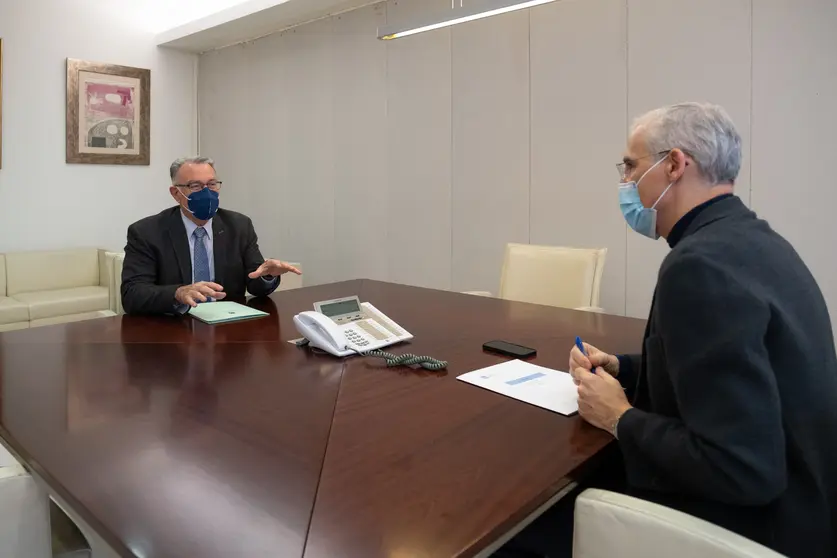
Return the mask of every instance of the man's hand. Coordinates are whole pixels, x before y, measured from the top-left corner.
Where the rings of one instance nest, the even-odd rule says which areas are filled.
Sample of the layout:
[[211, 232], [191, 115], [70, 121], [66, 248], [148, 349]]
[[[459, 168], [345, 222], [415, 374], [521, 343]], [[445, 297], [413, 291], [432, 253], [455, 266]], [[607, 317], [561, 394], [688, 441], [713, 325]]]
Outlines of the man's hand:
[[222, 286], [213, 282], [200, 282], [179, 287], [175, 293], [175, 297], [178, 303], [195, 308], [199, 302], [205, 302], [210, 298], [221, 300], [226, 296]]
[[268, 259], [253, 272], [248, 275], [249, 279], [254, 279], [265, 276], [279, 276], [289, 272], [301, 275], [302, 273], [299, 269], [285, 262], [274, 259]]
[[[591, 345], [584, 343], [585, 348], [590, 358], [586, 357], [574, 344], [570, 352], [569, 369], [571, 373], [577, 368], [582, 368], [589, 371], [595, 366], [596, 368], [601, 367], [609, 374], [614, 377], [618, 377], [619, 371], [619, 362], [617, 357], [606, 353]], [[579, 386], [579, 381], [574, 377], [575, 384]]]
[[579, 414], [589, 423], [614, 435], [614, 427], [620, 417], [631, 408], [620, 382], [611, 375], [605, 372], [603, 368], [596, 368], [598, 373], [594, 374], [585, 368], [579, 367], [572, 370], [572, 375], [578, 386], [578, 398]]

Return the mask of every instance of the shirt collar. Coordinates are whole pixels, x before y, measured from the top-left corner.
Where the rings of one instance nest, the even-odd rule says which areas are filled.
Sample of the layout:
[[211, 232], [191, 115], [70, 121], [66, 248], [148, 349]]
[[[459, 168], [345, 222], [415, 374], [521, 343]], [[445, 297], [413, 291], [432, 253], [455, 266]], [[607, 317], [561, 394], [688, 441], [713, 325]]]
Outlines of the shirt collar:
[[[187, 238], [191, 240], [192, 236], [194, 232], [199, 226], [186, 216], [183, 210], [181, 208], [180, 214], [186, 230], [187, 234]], [[213, 239], [212, 220], [213, 219], [209, 219], [203, 227], [207, 233], [207, 237], [211, 240]]]
[[698, 215], [708, 207], [724, 199], [730, 198], [734, 194], [722, 194], [711, 199], [695, 207], [683, 216], [672, 228], [667, 238], [670, 248], [674, 248], [683, 237], [689, 225], [696, 219]]

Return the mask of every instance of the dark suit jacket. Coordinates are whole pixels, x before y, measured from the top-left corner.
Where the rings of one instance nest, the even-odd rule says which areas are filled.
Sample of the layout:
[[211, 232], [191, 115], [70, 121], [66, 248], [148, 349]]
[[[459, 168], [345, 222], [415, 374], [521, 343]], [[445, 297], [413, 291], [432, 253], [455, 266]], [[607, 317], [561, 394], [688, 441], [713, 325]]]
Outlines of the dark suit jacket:
[[[123, 306], [127, 314], [160, 314], [173, 313], [176, 305], [175, 292], [178, 287], [192, 283], [192, 264], [187, 235], [178, 206], [138, 221], [128, 228], [121, 288]], [[255, 296], [268, 296], [280, 282], [269, 283], [259, 278], [251, 281], [247, 276], [264, 262], [253, 225], [249, 218], [237, 212], [219, 209], [212, 221], [215, 282], [223, 286], [228, 298], [244, 298], [246, 291]]]
[[644, 340], [642, 358], [635, 357], [619, 379], [632, 395], [635, 408], [626, 412], [618, 426], [619, 445], [623, 453], [629, 486], [637, 495], [703, 518], [793, 557], [833, 556], [837, 549], [837, 360], [830, 318], [818, 284], [792, 247], [734, 196], [708, 206], [696, 216], [662, 264]]

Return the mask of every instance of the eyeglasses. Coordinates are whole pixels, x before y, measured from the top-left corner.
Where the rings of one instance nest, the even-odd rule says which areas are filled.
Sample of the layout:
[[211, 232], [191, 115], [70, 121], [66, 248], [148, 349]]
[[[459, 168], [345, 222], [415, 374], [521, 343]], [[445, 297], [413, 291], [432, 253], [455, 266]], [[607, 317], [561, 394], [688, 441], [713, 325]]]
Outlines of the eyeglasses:
[[673, 150], [669, 149], [635, 159], [625, 158], [622, 163], [616, 164], [620, 179], [625, 179], [636, 169], [638, 161], [644, 159], [661, 155], [666, 155]]
[[204, 183], [197, 181], [193, 181], [186, 184], [175, 184], [176, 187], [188, 188], [191, 192], [195, 193], [207, 188], [213, 191], [220, 191], [223, 183], [224, 182], [220, 181], [213, 180], [206, 183]]

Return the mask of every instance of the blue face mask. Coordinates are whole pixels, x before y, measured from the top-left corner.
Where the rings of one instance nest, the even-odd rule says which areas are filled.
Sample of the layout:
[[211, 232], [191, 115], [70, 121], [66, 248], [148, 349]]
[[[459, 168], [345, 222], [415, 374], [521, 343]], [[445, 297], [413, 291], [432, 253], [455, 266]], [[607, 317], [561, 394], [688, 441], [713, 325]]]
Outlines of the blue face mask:
[[655, 240], [660, 236], [656, 230], [657, 211], [655, 208], [674, 183], [670, 183], [651, 208], [644, 207], [638, 192], [638, 185], [646, 175], [658, 165], [665, 160], [665, 156], [642, 175], [638, 182], [630, 182], [620, 183], [619, 194], [620, 207], [626, 221], [632, 229], [638, 233]]
[[199, 220], [206, 221], [214, 217], [219, 207], [219, 193], [208, 188], [204, 188], [198, 192], [195, 192], [186, 198], [188, 201], [188, 210]]

